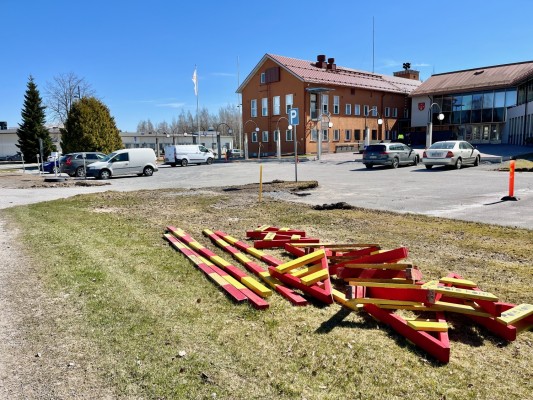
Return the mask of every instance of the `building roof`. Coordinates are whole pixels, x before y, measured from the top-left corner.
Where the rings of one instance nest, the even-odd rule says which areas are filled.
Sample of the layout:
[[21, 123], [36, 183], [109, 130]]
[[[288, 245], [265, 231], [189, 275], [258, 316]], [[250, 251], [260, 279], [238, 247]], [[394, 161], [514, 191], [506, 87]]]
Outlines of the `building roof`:
[[237, 89], [237, 93], [240, 93], [257, 71], [267, 60], [271, 60], [305, 83], [340, 86], [397, 93], [409, 93], [418, 87], [421, 83], [420, 81], [393, 76], [385, 75], [362, 71], [340, 66], [336, 66], [335, 70], [317, 67], [315, 62], [276, 55], [266, 54], [254, 69]]
[[493, 89], [517, 86], [520, 83], [533, 75], [533, 61], [492, 66], [458, 71], [433, 75], [415, 90], [411, 92], [411, 96], [449, 94], [470, 91]]

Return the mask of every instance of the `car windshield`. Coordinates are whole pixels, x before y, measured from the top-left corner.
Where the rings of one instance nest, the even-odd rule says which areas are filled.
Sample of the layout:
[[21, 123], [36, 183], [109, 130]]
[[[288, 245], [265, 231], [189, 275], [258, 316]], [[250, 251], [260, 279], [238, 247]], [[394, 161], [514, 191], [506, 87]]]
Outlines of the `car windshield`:
[[430, 149], [453, 149], [455, 144], [454, 142], [436, 142], [430, 146]]
[[112, 153], [111, 153], [105, 156], [102, 161], [108, 161], [112, 158], [118, 153], [114, 152]]
[[384, 145], [368, 145], [366, 149], [367, 152], [383, 152], [386, 150], [386, 146]]

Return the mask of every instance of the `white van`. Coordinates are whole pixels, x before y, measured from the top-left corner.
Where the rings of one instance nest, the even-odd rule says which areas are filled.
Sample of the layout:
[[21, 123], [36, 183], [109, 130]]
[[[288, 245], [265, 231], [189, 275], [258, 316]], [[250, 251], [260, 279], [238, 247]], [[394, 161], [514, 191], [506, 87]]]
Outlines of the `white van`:
[[204, 146], [194, 144], [192, 145], [175, 145], [165, 146], [164, 151], [165, 153], [164, 158], [165, 164], [168, 164], [174, 167], [179, 164], [184, 167], [190, 164], [212, 164], [214, 160], [214, 156], [213, 152]]
[[88, 165], [86, 169], [86, 176], [101, 179], [107, 179], [112, 176], [128, 175], [135, 174], [139, 175], [152, 176], [154, 171], [158, 171], [155, 152], [150, 148], [136, 148], [132, 149], [122, 149], [111, 153], [102, 160]]

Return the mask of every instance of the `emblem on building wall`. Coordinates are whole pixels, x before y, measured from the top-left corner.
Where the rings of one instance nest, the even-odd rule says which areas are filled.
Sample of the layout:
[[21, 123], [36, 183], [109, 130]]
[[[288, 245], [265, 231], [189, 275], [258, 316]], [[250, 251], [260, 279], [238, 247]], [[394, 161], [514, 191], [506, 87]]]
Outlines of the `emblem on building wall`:
[[419, 104], [418, 102], [418, 107], [419, 111], [423, 111], [425, 108], [425, 104], [424, 102], [420, 102]]

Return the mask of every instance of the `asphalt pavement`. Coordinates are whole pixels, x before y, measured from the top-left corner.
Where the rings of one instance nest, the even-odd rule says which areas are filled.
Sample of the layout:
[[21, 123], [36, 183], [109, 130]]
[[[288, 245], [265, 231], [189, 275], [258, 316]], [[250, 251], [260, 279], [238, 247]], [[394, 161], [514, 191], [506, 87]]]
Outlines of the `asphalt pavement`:
[[515, 227], [533, 229], [533, 173], [521, 172], [516, 173], [514, 194], [518, 201], [502, 201], [503, 196], [508, 195], [509, 173], [497, 171], [499, 163], [521, 154], [533, 152], [532, 147], [481, 145], [477, 148], [482, 152], [482, 164], [478, 167], [468, 167], [458, 170], [436, 167], [430, 170], [425, 169], [423, 165], [393, 169], [378, 166], [368, 171], [361, 162], [361, 155], [352, 153], [323, 154], [319, 161], [314, 156], [303, 158], [295, 165], [293, 159], [234, 160], [228, 163], [218, 162], [210, 166], [204, 165], [172, 168], [163, 165], [152, 177], [123, 177], [110, 179], [107, 186], [38, 188], [26, 189], [0, 189], [0, 208], [68, 197], [79, 194], [112, 190], [118, 191], [151, 190], [171, 188], [198, 188], [214, 186], [228, 186], [259, 182], [260, 172], [264, 183], [274, 180], [298, 181], [315, 180], [319, 182], [318, 188], [297, 194], [278, 193], [270, 195], [286, 200], [315, 205], [345, 202], [353, 206], [404, 213], [412, 213]]

